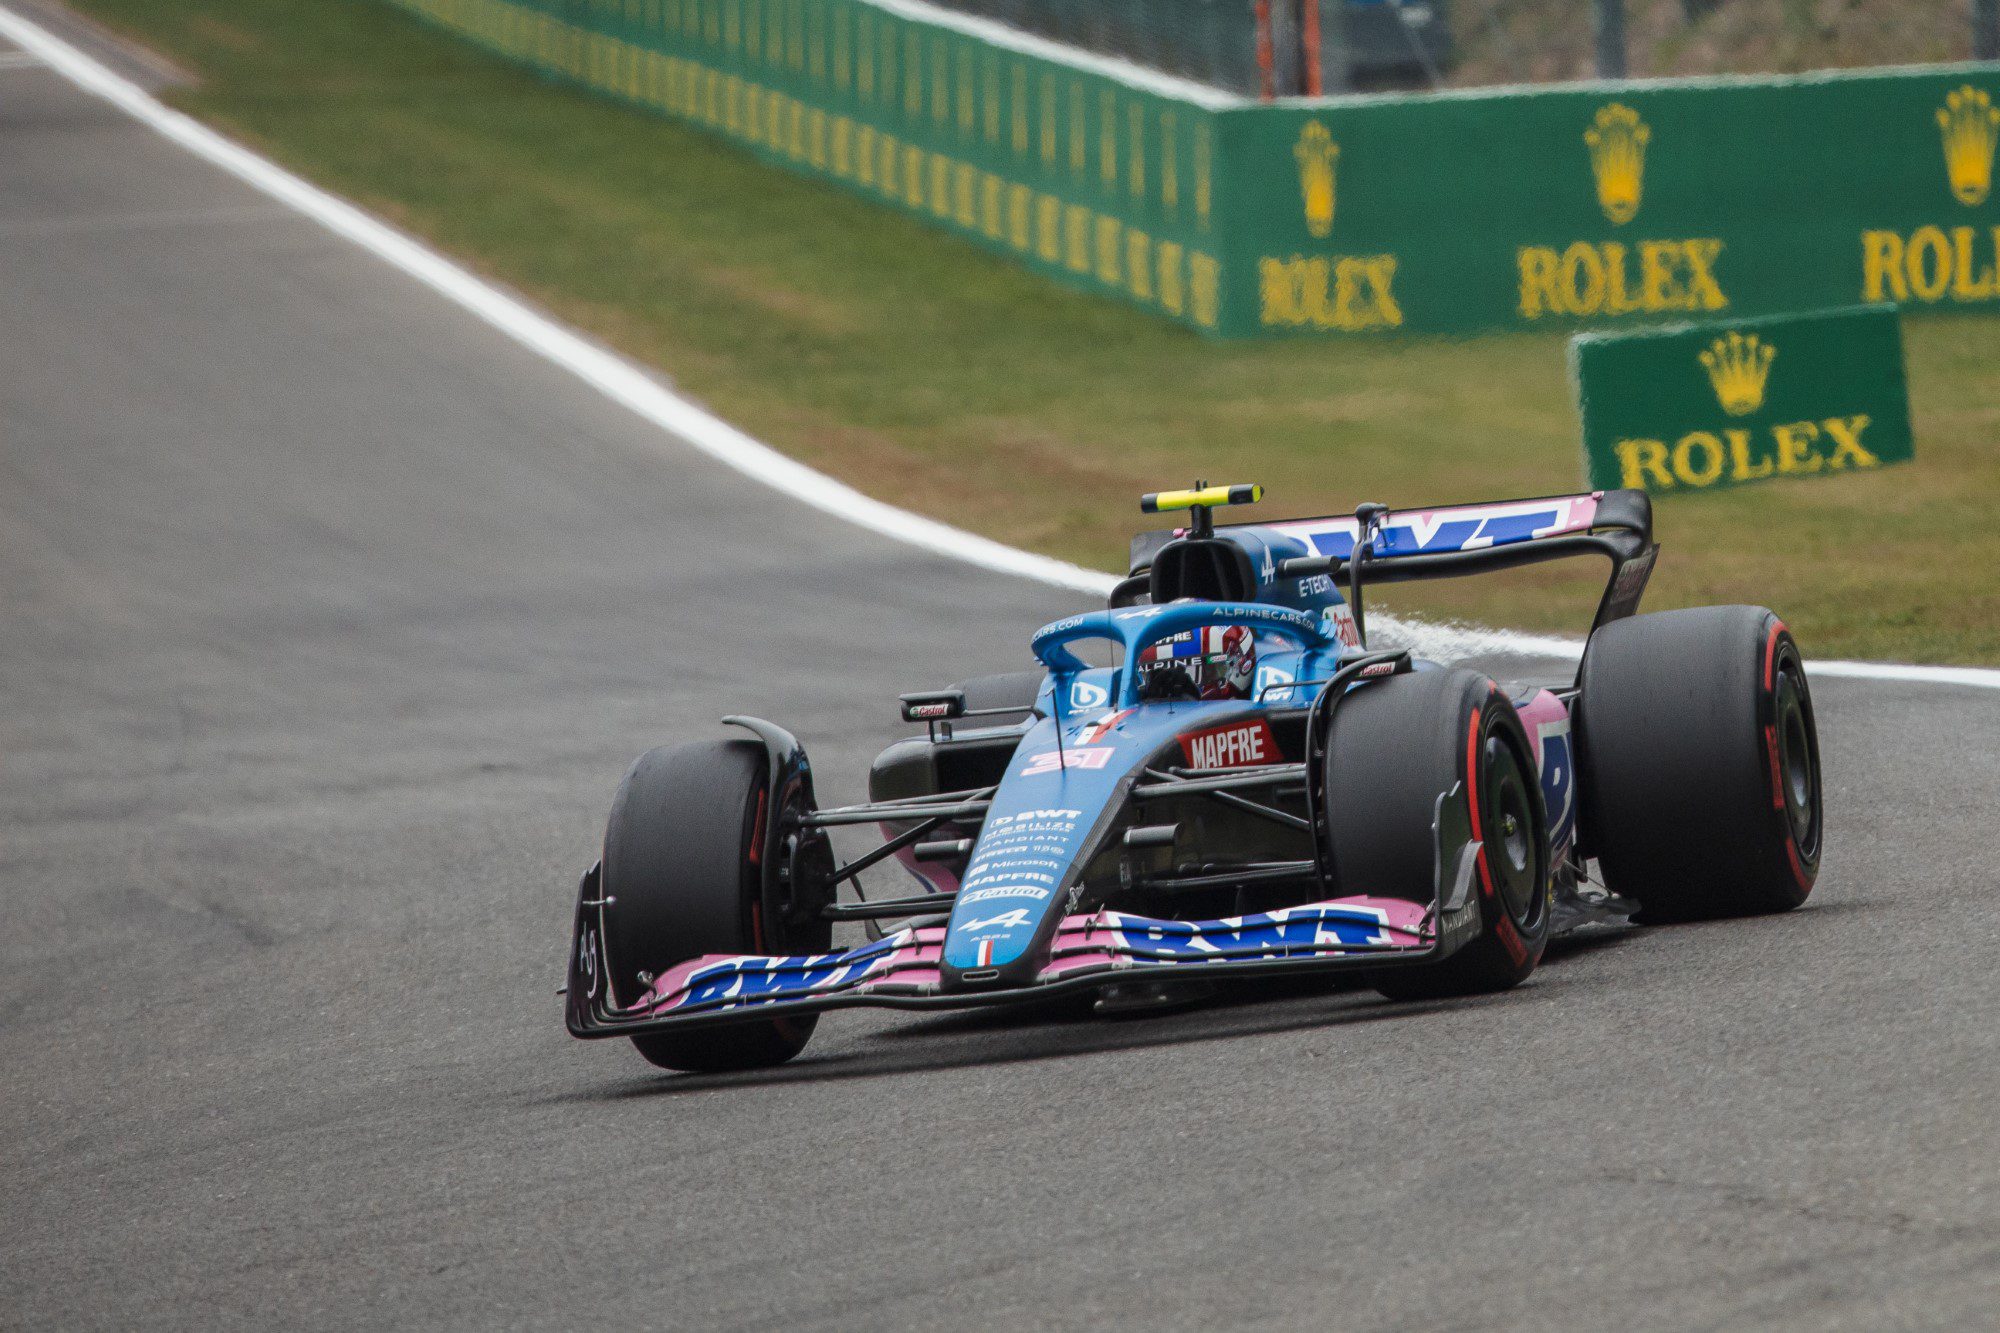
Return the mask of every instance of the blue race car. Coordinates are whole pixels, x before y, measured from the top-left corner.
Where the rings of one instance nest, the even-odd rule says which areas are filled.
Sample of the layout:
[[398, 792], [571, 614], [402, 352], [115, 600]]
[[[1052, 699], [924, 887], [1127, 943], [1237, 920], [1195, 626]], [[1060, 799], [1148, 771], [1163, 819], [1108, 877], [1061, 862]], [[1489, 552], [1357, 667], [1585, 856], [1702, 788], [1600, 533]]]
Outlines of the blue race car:
[[[1213, 509], [1260, 499], [1258, 486], [1198, 487], [1144, 497], [1146, 512], [1188, 511], [1187, 527], [1142, 534], [1107, 609], [1046, 624], [1030, 640], [1041, 671], [902, 696], [902, 717], [927, 731], [892, 745], [873, 764], [867, 805], [820, 809], [804, 747], [780, 726], [746, 716], [723, 719], [749, 736], [653, 749], [632, 765], [613, 802], [601, 859], [581, 879], [566, 986], [566, 1026], [578, 1038], [630, 1037], [646, 1060], [670, 1069], [707, 1071], [775, 1065], [802, 1050], [821, 1011], [852, 1005], [929, 1008], [999, 1005], [1082, 992], [1110, 1009], [1179, 1003], [1235, 978], [1346, 970], [1393, 999], [1505, 990], [1533, 973], [1553, 929], [1597, 911], [1666, 920], [1788, 910], [1805, 900], [1818, 873], [1823, 819], [1818, 744], [1802, 658], [1785, 626], [1767, 609], [1735, 606], [1634, 615], [1657, 552], [1648, 497], [1629, 490], [1402, 512], [1364, 504], [1352, 516], [1216, 527]], [[1610, 575], [1575, 679], [1522, 686], [1368, 646], [1362, 593], [1371, 584], [1457, 576], [1578, 555], [1608, 558]], [[920, 891], [874, 900], [838, 892], [893, 857]], [[842, 862], [831, 829], [878, 825], [880, 845]], [[867, 922], [866, 943], [834, 949], [833, 924]], [[1108, 644], [1112, 665], [1093, 666], [1075, 648]]]

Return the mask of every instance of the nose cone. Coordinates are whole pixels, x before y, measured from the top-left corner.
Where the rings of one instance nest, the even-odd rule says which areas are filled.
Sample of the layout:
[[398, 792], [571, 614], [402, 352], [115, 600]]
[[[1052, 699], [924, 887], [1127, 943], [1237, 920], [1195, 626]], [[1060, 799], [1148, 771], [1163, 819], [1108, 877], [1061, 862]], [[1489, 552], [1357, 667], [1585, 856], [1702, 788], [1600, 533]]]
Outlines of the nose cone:
[[1067, 908], [1068, 889], [1090, 849], [1094, 832], [1118, 797], [1127, 774], [1145, 755], [1125, 725], [1134, 714], [1099, 710], [1080, 718], [1065, 712], [1060, 723], [1044, 717], [1024, 736], [994, 797], [954, 901], [943, 950], [940, 981], [945, 991], [1029, 984], [1047, 960], [1048, 943]]

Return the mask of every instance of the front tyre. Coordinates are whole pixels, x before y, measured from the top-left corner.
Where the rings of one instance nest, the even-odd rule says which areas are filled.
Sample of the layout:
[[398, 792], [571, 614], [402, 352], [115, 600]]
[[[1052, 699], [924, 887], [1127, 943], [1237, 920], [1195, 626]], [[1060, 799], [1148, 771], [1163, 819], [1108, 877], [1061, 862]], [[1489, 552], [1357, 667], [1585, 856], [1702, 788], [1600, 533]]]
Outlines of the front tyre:
[[1326, 758], [1326, 814], [1341, 890], [1432, 903], [1436, 892], [1435, 824], [1439, 796], [1460, 787], [1481, 849], [1475, 885], [1481, 918], [1480, 934], [1450, 956], [1434, 964], [1383, 969], [1368, 978], [1378, 991], [1396, 1000], [1503, 991], [1527, 979], [1541, 959], [1549, 932], [1551, 867], [1548, 823], [1530, 742], [1514, 707], [1488, 676], [1463, 668], [1399, 674], [1362, 686], [1335, 708]]
[[[631, 767], [618, 790], [606, 830], [602, 865], [603, 933], [613, 1000], [631, 1006], [667, 969], [700, 955], [786, 952], [788, 945], [825, 948], [825, 940], [778, 940], [763, 915], [763, 856], [767, 820], [782, 817], [770, 804], [765, 747], [749, 740], [721, 740], [652, 749]], [[663, 1068], [696, 1073], [778, 1065], [799, 1053], [813, 1030], [817, 1015], [756, 1020], [631, 1038], [643, 1058]]]
[[1593, 633], [1582, 662], [1577, 719], [1580, 830], [1587, 850], [1597, 857], [1607, 888], [1640, 902], [1646, 921], [1687, 920], [1786, 911], [1803, 904], [1816, 881], [1824, 833], [1820, 757], [1812, 705], [1800, 653], [1778, 616], [1760, 607], [1722, 606], [1655, 613], [1610, 623]]

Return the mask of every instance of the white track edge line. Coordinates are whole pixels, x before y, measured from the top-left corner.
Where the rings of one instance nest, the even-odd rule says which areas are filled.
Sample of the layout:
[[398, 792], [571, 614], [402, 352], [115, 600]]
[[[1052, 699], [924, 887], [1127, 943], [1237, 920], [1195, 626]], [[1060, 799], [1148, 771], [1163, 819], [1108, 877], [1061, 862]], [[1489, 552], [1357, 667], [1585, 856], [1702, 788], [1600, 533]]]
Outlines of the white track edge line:
[[1209, 110], [1222, 110], [1249, 105], [1248, 99], [1236, 93], [1138, 65], [1115, 56], [1074, 48], [989, 18], [942, 9], [923, 0], [869, 0], [876, 8], [936, 27], [951, 28], [982, 41], [1143, 90], [1190, 102]]
[[537, 354], [578, 376], [611, 399], [724, 464], [813, 507], [923, 549], [1077, 591], [1104, 595], [1117, 581], [1108, 574], [1020, 550], [880, 502], [771, 448], [661, 386], [637, 366], [591, 343], [387, 225], [163, 104], [110, 69], [10, 10], [0, 7], [0, 32], [82, 89], [105, 99], [175, 143], [398, 268]]
[[[84, 91], [98, 96], [178, 145], [382, 259], [641, 417], [725, 466], [814, 508], [900, 542], [976, 566], [1077, 592], [1106, 595], [1118, 577], [1012, 547], [885, 503], [790, 458], [663, 387], [633, 363], [595, 345], [418, 242], [163, 103], [72, 45], [4, 6], [0, 6], [0, 33]], [[1434, 651], [1482, 651], [1575, 659], [1583, 645], [1572, 639], [1409, 623]], [[2000, 689], [2000, 669], [1813, 660], [1815, 675]]]

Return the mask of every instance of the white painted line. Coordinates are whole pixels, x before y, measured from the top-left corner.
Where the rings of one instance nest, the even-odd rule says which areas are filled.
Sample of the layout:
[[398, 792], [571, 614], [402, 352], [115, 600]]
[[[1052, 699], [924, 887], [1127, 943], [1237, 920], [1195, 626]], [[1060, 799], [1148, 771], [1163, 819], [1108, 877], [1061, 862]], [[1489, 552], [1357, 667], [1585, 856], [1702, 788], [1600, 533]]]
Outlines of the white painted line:
[[[31, 53], [82, 89], [104, 99], [175, 143], [379, 257], [702, 453], [811, 507], [912, 546], [988, 569], [1102, 597], [1117, 583], [1117, 576], [1023, 551], [880, 502], [767, 446], [656, 383], [639, 368], [561, 326], [419, 243], [152, 98], [136, 85], [9, 9], [0, 6], [0, 35]], [[1575, 640], [1407, 622], [1405, 629], [1430, 652], [1452, 655], [1476, 651], [1576, 659], [1583, 645]], [[1814, 661], [1814, 674], [2000, 689], [2000, 670], [1887, 664]]]
[[1970, 667], [1950, 667], [1839, 660], [1813, 660], [1808, 663], [1811, 677], [1841, 677], [1880, 681], [1904, 681], [1916, 683], [2000, 689], [2000, 670]]
[[1182, 100], [1213, 110], [1249, 105], [1248, 100], [1237, 94], [1113, 57], [1072, 47], [1006, 25], [997, 21], [941, 8], [920, 0], [869, 0], [875, 7], [922, 23], [953, 29], [991, 44], [1119, 82], [1136, 89]]
[[1102, 596], [1116, 583], [1114, 576], [1013, 548], [881, 502], [781, 454], [658, 384], [633, 364], [585, 340], [403, 234], [159, 102], [131, 82], [11, 10], [0, 8], [0, 34], [38, 57], [77, 86], [108, 101], [172, 141], [367, 250], [471, 312], [511, 338], [583, 379], [608, 397], [713, 458], [808, 505], [909, 544], [988, 568]]

